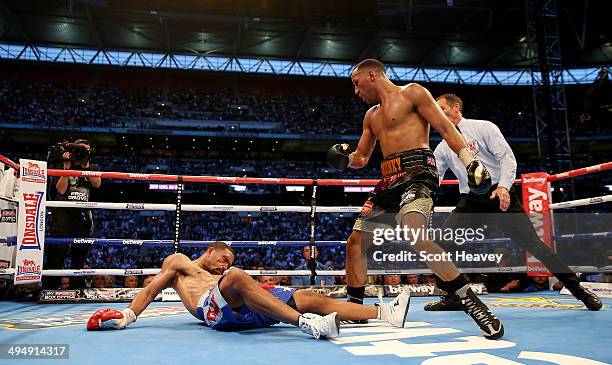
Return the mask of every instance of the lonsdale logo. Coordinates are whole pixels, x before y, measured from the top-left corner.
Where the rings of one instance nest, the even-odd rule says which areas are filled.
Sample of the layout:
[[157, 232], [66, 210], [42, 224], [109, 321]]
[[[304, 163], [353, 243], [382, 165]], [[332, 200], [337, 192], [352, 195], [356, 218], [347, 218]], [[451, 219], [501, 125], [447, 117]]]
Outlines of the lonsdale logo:
[[44, 192], [38, 192], [35, 194], [23, 193], [24, 206], [25, 212], [25, 224], [22, 241], [21, 242], [20, 250], [27, 249], [41, 249], [38, 229], [40, 210], [40, 205], [43, 198]]
[[23, 181], [38, 183], [45, 183], [45, 170], [40, 168], [38, 164], [29, 161], [27, 165], [22, 166], [22, 177]]
[[18, 270], [17, 271], [17, 275], [20, 276], [35, 276], [40, 274], [41, 270], [41, 266], [36, 264], [33, 260], [25, 259], [23, 259], [22, 264], [17, 266]]

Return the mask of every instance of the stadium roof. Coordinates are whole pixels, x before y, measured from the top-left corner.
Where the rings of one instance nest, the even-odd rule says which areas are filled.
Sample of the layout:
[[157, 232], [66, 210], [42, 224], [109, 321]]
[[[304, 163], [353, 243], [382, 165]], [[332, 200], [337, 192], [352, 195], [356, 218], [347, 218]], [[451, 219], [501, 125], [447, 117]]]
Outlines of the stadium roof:
[[[478, 69], [508, 69], [527, 68], [533, 61], [533, 53], [527, 49], [524, 1], [501, 0], [493, 1], [471, 0], [397, 0], [375, 1], [351, 0], [216, 0], [212, 1], [60, 0], [43, 0], [25, 1], [7, 0], [0, 3], [0, 42], [111, 50], [131, 50], [203, 55], [325, 61], [351, 63], [367, 57], [376, 57], [387, 63], [423, 67], [452, 67]], [[612, 42], [609, 23], [612, 2], [604, 0], [558, 1], [558, 16], [564, 68], [610, 65], [612, 57]]]

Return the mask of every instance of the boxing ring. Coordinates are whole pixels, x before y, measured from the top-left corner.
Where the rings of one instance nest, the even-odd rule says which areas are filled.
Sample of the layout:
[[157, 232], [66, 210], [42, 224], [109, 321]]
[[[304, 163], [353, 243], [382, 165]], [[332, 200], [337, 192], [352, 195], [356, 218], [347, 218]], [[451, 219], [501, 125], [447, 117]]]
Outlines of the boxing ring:
[[[291, 326], [281, 324], [270, 328], [236, 332], [219, 332], [211, 330], [191, 316], [180, 303], [169, 301], [155, 302], [129, 327], [121, 331], [87, 332], [84, 325], [94, 311], [110, 305], [90, 302], [52, 304], [3, 302], [0, 311], [0, 344], [46, 344], [69, 345], [68, 359], [46, 360], [53, 363], [82, 364], [145, 362], [159, 363], [206, 362], [267, 364], [279, 360], [289, 364], [326, 364], [342, 361], [363, 364], [468, 364], [612, 364], [612, 313], [609, 309], [612, 299], [602, 298], [605, 308], [598, 312], [590, 312], [574, 297], [549, 291], [533, 293], [491, 294], [480, 297], [504, 323], [507, 335], [499, 341], [490, 341], [483, 338], [472, 321], [462, 312], [424, 312], [423, 305], [433, 298], [413, 296], [405, 328], [389, 328], [376, 320], [364, 325], [342, 325], [340, 337], [326, 341], [311, 340]], [[321, 247], [340, 247], [345, 241], [314, 241], [315, 214], [336, 213], [359, 213], [362, 206], [316, 206], [317, 188], [328, 186], [374, 186], [378, 180], [255, 178], [145, 174], [59, 170], [49, 169], [49, 176], [94, 176], [103, 178], [177, 183], [177, 202], [172, 204], [46, 201], [46, 207], [71, 207], [76, 208], [175, 212], [175, 240], [155, 240], [87, 238], [85, 243], [96, 245], [156, 247], [172, 247], [175, 252], [181, 247], [204, 247], [212, 241], [180, 240], [181, 212], [219, 212], [304, 213], [310, 216], [310, 241], [226, 241], [234, 248], [271, 247], [300, 247], [306, 245]], [[295, 206], [205, 205], [186, 204], [181, 200], [184, 183], [261, 184], [313, 186], [311, 205]], [[151, 275], [160, 271], [156, 268], [126, 269], [43, 270], [43, 275], [56, 276], [112, 275]], [[612, 194], [598, 197], [549, 204], [550, 211], [612, 202]], [[548, 182], [571, 178], [612, 168], [609, 163], [548, 176]], [[612, 237], [612, 232], [552, 235], [555, 241], [606, 238]], [[250, 275], [315, 275], [313, 270], [246, 270]], [[526, 272], [528, 266], [515, 266], [508, 268], [462, 268], [461, 272]], [[367, 270], [370, 275], [431, 273], [426, 269], [406, 270]], [[571, 268], [585, 272], [612, 272], [612, 266], [603, 267], [585, 266]], [[45, 238], [45, 244], [74, 244], [77, 238]], [[317, 271], [316, 275], [346, 275], [344, 270]], [[0, 161], [17, 170], [20, 166], [0, 155]], [[0, 275], [8, 276], [16, 274], [14, 268], [0, 269]], [[4, 237], [5, 245], [16, 245], [16, 237]], [[435, 212], [450, 212], [454, 207], [437, 207]], [[118, 310], [126, 307], [128, 302], [110, 304]], [[445, 180], [443, 184], [458, 184], [452, 180]], [[375, 299], [367, 298], [366, 303], [373, 304]], [[15, 199], [3, 197], [14, 205]], [[496, 239], [501, 243], [510, 239]]]

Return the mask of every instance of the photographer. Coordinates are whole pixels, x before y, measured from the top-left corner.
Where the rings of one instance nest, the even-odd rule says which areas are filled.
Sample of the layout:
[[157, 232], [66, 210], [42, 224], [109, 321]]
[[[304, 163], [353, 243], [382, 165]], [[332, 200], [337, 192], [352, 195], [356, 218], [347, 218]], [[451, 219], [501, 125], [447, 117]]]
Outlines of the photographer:
[[[76, 208], [54, 208], [51, 212], [51, 219], [52, 225], [49, 233], [49, 237], [74, 238], [87, 238], [93, 236], [93, 222], [91, 210]], [[92, 189], [100, 187], [102, 178], [96, 177], [59, 177], [51, 181], [50, 194], [55, 200], [68, 201], [80, 201], [85, 202], [89, 201]], [[64, 170], [90, 170], [91, 144], [86, 139], [78, 139], [73, 143], [61, 143], [53, 147], [49, 156], [49, 160], [61, 160]], [[63, 269], [65, 255], [68, 250], [68, 245], [49, 245], [44, 249], [47, 257], [45, 268], [50, 269]], [[71, 245], [70, 253], [71, 261], [70, 269], [82, 269], [91, 248], [90, 244], [76, 243]], [[46, 277], [44, 281], [44, 288], [55, 289], [59, 287], [58, 277]], [[72, 277], [71, 282], [71, 287], [84, 287], [83, 278]]]

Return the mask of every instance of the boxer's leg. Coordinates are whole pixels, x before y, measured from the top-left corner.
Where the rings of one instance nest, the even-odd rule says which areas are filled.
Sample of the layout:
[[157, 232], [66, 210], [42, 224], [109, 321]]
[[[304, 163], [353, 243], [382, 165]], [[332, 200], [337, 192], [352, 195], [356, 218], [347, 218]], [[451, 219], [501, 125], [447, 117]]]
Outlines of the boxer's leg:
[[[442, 260], [438, 261], [426, 261], [427, 266], [438, 276], [447, 283], [447, 287], [454, 292], [466, 284], [466, 283], [453, 261], [449, 260]], [[401, 224], [411, 230], [426, 230], [428, 226], [426, 216], [419, 212], [413, 211], [403, 215]], [[441, 255], [446, 252], [437, 244], [433, 241], [419, 237], [415, 241], [410, 243], [412, 248], [415, 252], [419, 252], [423, 251], [427, 254]]]
[[374, 306], [368, 306], [360, 304], [343, 301], [327, 297], [321, 294], [308, 290], [297, 290], [293, 295], [297, 308], [298, 312], [308, 312], [326, 315], [333, 312], [337, 312], [341, 320], [361, 320], [374, 319], [378, 318], [378, 307]]
[[380, 303], [376, 306], [369, 306], [333, 299], [309, 290], [298, 290], [292, 295], [298, 311], [303, 312], [310, 312], [325, 315], [336, 312], [340, 320], [361, 323], [371, 319], [380, 319], [395, 327], [403, 328], [410, 303], [410, 297], [408, 293], [402, 293], [391, 301], [384, 303]]
[[[423, 308], [427, 311], [449, 311], [464, 310], [460, 300], [453, 289], [448, 287], [448, 282], [434, 274], [436, 279], [436, 287], [447, 293], [441, 297], [439, 301], [427, 303]], [[446, 219], [442, 226], [442, 230], [461, 228], [472, 227], [472, 223], [469, 215], [467, 214], [469, 210], [469, 198], [467, 194], [463, 194], [460, 200], [457, 204], [455, 208]], [[455, 242], [443, 242], [442, 247], [450, 251]]]
[[346, 248], [346, 267], [347, 293], [349, 301], [360, 304], [363, 303], [364, 294], [367, 277], [367, 250], [371, 242], [372, 233], [354, 230], [347, 241]]
[[225, 301], [232, 309], [241, 308], [245, 305], [254, 313], [278, 320], [298, 327], [303, 332], [311, 335], [316, 338], [327, 338], [337, 337], [339, 333], [339, 320], [335, 312], [323, 317], [312, 313], [301, 313], [284, 302], [271, 293], [261, 287], [247, 274], [242, 270], [234, 268], [225, 274], [219, 283], [219, 290]]
[[293, 325], [297, 326], [299, 322], [300, 313], [258, 285], [255, 280], [242, 270], [234, 268], [223, 276], [219, 286], [222, 296], [231, 308], [239, 308], [246, 305], [254, 312], [268, 316]]

